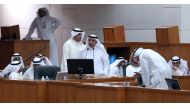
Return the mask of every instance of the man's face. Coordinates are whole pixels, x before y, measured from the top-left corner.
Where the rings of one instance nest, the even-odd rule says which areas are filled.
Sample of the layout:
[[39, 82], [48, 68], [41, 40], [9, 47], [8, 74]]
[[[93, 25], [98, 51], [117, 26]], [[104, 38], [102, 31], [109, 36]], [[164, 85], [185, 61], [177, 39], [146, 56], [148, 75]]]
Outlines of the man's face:
[[178, 67], [179, 67], [180, 63], [181, 62], [172, 62], [172, 65]]
[[73, 39], [78, 42], [81, 41], [82, 37], [82, 33], [77, 34], [74, 38], [73, 36]]
[[89, 47], [94, 48], [97, 42], [95, 38], [88, 38], [88, 43]]
[[132, 59], [133, 63], [138, 64], [136, 65], [140, 66], [139, 56], [137, 57], [133, 57]]
[[21, 62], [21, 58], [19, 56], [15, 56], [13, 59], [13, 61], [17, 61]]
[[119, 67], [122, 66], [126, 65], [126, 61], [125, 60], [121, 61], [118, 65]]
[[47, 14], [45, 10], [38, 10], [37, 14], [38, 14], [39, 17], [43, 17], [47, 15], [45, 14]]

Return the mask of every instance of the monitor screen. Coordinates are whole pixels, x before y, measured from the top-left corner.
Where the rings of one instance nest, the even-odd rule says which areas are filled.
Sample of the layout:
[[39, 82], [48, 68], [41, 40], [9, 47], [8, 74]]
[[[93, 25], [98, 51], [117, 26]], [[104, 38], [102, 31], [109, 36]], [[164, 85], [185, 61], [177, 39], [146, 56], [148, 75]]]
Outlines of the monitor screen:
[[94, 74], [94, 64], [93, 59], [67, 59], [68, 74], [80, 74], [78, 75], [85, 74]]
[[181, 89], [179, 84], [178, 80], [174, 79], [165, 78], [167, 84], [169, 89], [173, 89], [180, 90]]
[[60, 71], [60, 68], [54, 65], [46, 65], [44, 66], [35, 66], [34, 69], [34, 80], [41, 80], [42, 76], [46, 77], [47, 75], [50, 80], [55, 80], [57, 75], [57, 72]]

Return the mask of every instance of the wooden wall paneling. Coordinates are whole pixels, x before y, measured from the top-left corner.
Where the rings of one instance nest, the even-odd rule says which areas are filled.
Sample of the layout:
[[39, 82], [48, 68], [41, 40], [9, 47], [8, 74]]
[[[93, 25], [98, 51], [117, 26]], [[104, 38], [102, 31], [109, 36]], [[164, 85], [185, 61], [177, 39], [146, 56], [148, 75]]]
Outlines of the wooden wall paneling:
[[87, 87], [83, 87], [77, 86], [77, 88], [75, 92], [76, 96], [76, 102], [79, 103], [95, 103], [96, 101], [96, 99], [94, 98], [98, 97], [94, 95], [96, 95], [95, 92], [96, 89], [95, 88]]
[[3, 69], [10, 63], [12, 54], [13, 54], [14, 49], [14, 45], [13, 41], [8, 42], [6, 41], [0, 41], [0, 50], [1, 48], [0, 52], [1, 50], [0, 61], [0, 69]]
[[45, 82], [41, 81], [22, 81], [26, 83], [25, 84], [21, 83], [20, 84], [19, 95], [20, 93], [20, 102], [27, 102], [25, 103], [30, 102], [28, 103], [35, 102], [46, 102], [46, 87]]
[[144, 98], [143, 99], [144, 93], [144, 92], [140, 90], [137, 90], [141, 88], [138, 88], [138, 89], [134, 87], [127, 87], [126, 90], [125, 94], [126, 92], [126, 102], [129, 103], [142, 103]]
[[189, 100], [190, 96], [190, 93], [185, 91], [181, 91], [179, 92], [180, 91], [176, 92], [176, 102], [179, 103], [190, 103], [190, 98]]
[[19, 101], [19, 85], [14, 83], [14, 81], [1, 81], [0, 86], [1, 87], [0, 91], [1, 89], [0, 94], [1, 92], [0, 96], [1, 94], [0, 98], [0, 102], [5, 103], [18, 103]]

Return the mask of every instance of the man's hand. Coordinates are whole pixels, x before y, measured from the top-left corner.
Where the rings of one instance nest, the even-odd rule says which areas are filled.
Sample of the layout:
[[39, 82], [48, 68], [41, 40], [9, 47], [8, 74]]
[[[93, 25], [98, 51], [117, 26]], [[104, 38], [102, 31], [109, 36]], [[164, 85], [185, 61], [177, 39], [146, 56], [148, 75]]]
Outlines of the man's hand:
[[173, 66], [173, 70], [175, 71], [179, 68], [177, 66]]
[[137, 77], [141, 75], [140, 72], [134, 72], [135, 74], [134, 73], [133, 77]]

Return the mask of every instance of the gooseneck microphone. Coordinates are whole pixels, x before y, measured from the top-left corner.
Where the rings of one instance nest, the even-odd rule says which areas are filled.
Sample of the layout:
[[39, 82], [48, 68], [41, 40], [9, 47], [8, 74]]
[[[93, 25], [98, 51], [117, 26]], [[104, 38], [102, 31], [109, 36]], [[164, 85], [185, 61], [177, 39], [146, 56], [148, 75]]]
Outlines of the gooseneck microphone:
[[93, 49], [93, 61], [94, 59], [94, 47]]

